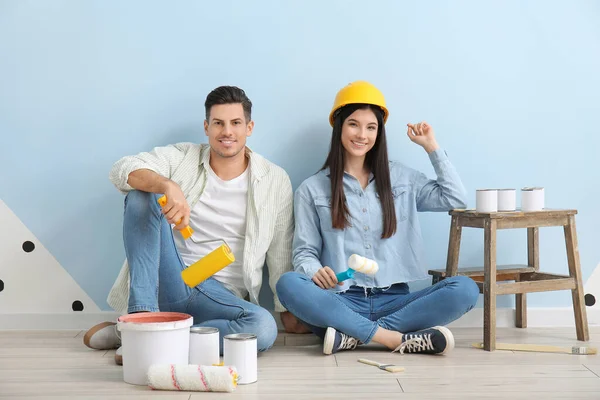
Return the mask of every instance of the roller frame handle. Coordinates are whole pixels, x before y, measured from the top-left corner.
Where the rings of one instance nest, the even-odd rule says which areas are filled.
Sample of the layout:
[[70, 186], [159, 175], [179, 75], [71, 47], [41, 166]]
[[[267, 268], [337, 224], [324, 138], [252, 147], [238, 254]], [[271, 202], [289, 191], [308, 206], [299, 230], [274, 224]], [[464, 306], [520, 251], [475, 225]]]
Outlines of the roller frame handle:
[[[180, 230], [181, 235], [186, 239], [190, 238], [194, 231], [189, 225]], [[164, 207], [167, 203], [167, 199], [166, 195], [164, 195], [157, 199], [158, 204], [162, 207]], [[180, 220], [177, 224], [179, 224]]]
[[336, 274], [336, 277], [339, 283], [340, 282], [345, 281], [345, 280], [354, 278], [355, 270], [354, 270], [350, 268], [349, 269], [343, 272]]

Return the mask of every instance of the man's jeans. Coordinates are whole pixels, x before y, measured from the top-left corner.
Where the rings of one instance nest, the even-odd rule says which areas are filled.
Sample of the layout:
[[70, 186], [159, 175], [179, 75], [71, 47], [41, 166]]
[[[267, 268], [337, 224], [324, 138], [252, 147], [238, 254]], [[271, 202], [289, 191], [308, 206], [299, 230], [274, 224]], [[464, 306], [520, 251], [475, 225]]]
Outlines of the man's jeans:
[[128, 312], [145, 311], [167, 311], [187, 313], [193, 316], [194, 326], [217, 327], [219, 331], [221, 348], [224, 335], [236, 333], [249, 333], [257, 335], [259, 352], [271, 348], [277, 336], [277, 325], [271, 314], [266, 310], [236, 296], [215, 279], [210, 278], [193, 288], [188, 287], [183, 281], [180, 274], [186, 266], [182, 261], [175, 244], [171, 227], [157, 202], [158, 195], [141, 191], [130, 191], [125, 198], [124, 226], [123, 233], [125, 249], [130, 271], [130, 288]]
[[461, 276], [449, 277], [432, 286], [410, 294], [408, 285], [404, 283], [394, 285], [387, 289], [366, 289], [355, 286], [350, 287], [348, 291], [337, 294], [320, 288], [306, 275], [296, 272], [288, 272], [281, 277], [277, 284], [277, 294], [284, 307], [309, 326], [316, 335], [324, 338], [326, 327], [332, 327], [341, 332], [358, 339], [365, 344], [369, 343], [379, 327], [403, 333], [407, 333], [435, 326], [445, 325], [455, 320], [473, 308], [478, 298], [479, 292], [477, 285], [471, 278]]

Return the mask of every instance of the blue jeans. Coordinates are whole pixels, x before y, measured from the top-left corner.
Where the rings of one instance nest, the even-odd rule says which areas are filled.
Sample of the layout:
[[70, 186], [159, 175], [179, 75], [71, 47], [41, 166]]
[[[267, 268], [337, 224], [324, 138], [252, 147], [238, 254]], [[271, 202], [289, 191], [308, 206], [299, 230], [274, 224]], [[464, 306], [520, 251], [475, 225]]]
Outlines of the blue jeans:
[[257, 335], [257, 346], [259, 351], [264, 351], [272, 347], [277, 335], [277, 325], [271, 313], [261, 307], [239, 298], [214, 279], [210, 278], [193, 288], [188, 287], [182, 280], [180, 273], [186, 267], [179, 254], [174, 241], [173, 230], [162, 213], [155, 194], [141, 191], [130, 191], [125, 198], [124, 226], [123, 233], [125, 249], [130, 271], [130, 289], [128, 309], [129, 313], [140, 311], [166, 311], [187, 313], [193, 317], [194, 326], [217, 327], [219, 331], [222, 350], [223, 336], [235, 333], [249, 333]]
[[379, 327], [403, 333], [407, 333], [435, 326], [445, 325], [458, 318], [473, 308], [479, 296], [477, 284], [470, 278], [462, 276], [448, 277], [434, 285], [410, 294], [408, 285], [404, 283], [396, 284], [386, 289], [380, 288], [366, 289], [355, 285], [345, 292], [337, 293], [319, 288], [308, 276], [297, 272], [288, 272], [281, 277], [277, 284], [277, 294], [284, 307], [310, 327], [317, 336], [324, 338], [326, 327], [332, 327], [341, 332], [358, 339], [365, 344], [369, 343]]

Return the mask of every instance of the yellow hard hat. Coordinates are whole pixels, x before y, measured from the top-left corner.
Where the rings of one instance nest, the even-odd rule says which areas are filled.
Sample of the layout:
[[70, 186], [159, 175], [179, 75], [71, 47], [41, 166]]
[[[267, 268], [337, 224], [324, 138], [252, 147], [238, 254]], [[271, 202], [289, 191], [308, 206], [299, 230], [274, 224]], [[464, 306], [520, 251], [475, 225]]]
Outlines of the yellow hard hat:
[[330, 123], [333, 127], [334, 121], [334, 115], [337, 110], [346, 105], [361, 103], [379, 106], [383, 111], [384, 115], [383, 116], [384, 124], [387, 120], [389, 113], [386, 107], [385, 99], [381, 91], [369, 82], [363, 81], [355, 81], [342, 88], [337, 94], [329, 118]]

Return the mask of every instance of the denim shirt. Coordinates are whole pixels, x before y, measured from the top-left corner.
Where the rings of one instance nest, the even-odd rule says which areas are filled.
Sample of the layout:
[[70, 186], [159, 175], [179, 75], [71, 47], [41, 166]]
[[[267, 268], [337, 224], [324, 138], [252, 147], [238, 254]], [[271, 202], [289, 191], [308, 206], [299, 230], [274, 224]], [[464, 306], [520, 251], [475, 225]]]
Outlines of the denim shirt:
[[376, 189], [374, 177], [370, 176], [368, 186], [363, 190], [358, 180], [344, 172], [343, 183], [347, 203], [350, 213], [350, 226], [342, 230], [332, 228], [331, 205], [331, 189], [328, 169], [322, 170], [305, 180], [296, 190], [294, 203], [295, 225], [292, 254], [294, 269], [311, 277], [323, 266], [329, 266], [336, 274], [348, 270], [348, 258], [354, 253], [376, 261], [380, 267], [375, 277], [356, 272], [353, 279], [345, 280], [343, 286], [336, 286], [333, 291], [344, 291], [354, 285], [369, 288], [375, 287], [384, 288], [396, 283], [407, 282], [427, 278], [427, 271], [425, 267], [424, 251], [417, 211], [447, 211], [458, 208], [466, 208], [466, 196], [465, 189], [455, 169], [442, 148], [428, 154], [438, 180], [429, 179], [425, 174], [397, 162], [390, 162], [390, 177], [397, 221], [397, 231], [391, 238], [381, 239], [383, 228], [382, 209]]

